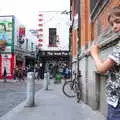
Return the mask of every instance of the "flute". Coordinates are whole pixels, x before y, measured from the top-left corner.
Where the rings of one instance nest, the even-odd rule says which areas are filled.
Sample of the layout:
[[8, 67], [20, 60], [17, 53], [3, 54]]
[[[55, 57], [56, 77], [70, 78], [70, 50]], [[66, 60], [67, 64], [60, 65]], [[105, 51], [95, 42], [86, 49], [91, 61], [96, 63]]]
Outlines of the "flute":
[[[96, 39], [98, 40], [94, 40], [91, 45], [92, 46], [94, 44], [98, 44], [100, 49], [104, 47], [110, 43], [115, 42], [115, 39], [117, 43], [120, 39], [120, 32], [116, 33], [112, 32], [112, 30], [109, 30], [108, 32], [101, 35]], [[82, 59], [84, 57], [90, 56], [90, 46], [88, 49], [83, 52], [82, 51], [79, 57], [79, 59]]]

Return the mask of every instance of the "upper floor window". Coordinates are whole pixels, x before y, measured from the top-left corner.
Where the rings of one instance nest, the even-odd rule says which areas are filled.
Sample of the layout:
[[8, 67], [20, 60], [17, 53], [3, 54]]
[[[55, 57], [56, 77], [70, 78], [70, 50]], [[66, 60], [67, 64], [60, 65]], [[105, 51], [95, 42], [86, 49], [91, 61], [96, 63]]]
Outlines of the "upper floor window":
[[49, 28], [49, 46], [55, 46], [56, 44], [56, 28]]
[[91, 19], [93, 22], [96, 17], [104, 7], [109, 1], [110, 0], [91, 0], [90, 8], [91, 10]]

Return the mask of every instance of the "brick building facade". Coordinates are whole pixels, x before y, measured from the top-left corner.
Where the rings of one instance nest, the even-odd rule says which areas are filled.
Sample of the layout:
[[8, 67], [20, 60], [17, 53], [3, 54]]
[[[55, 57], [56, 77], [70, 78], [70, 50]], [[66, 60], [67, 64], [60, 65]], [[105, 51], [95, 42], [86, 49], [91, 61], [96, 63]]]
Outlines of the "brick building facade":
[[70, 0], [70, 10], [72, 11], [70, 16], [71, 22], [71, 34], [72, 34], [71, 38], [72, 64], [72, 69], [76, 71], [77, 73], [78, 69], [77, 69], [78, 67], [81, 71], [82, 75], [81, 83], [82, 81], [82, 98], [85, 103], [89, 105], [94, 109], [99, 111], [103, 114], [106, 115], [107, 109], [106, 111], [107, 105], [105, 99], [105, 94], [104, 87], [105, 89], [106, 76], [97, 73], [95, 67], [94, 63], [91, 57], [89, 56], [86, 57], [84, 54], [84, 51], [89, 48], [93, 41], [94, 42], [98, 42], [103, 45], [102, 46], [100, 54], [103, 59], [107, 57], [109, 51], [111, 51], [113, 47], [116, 43], [119, 40], [117, 35], [113, 34], [111, 30], [107, 21], [107, 17], [109, 12], [111, 8], [117, 5], [120, 5], [120, 0]]

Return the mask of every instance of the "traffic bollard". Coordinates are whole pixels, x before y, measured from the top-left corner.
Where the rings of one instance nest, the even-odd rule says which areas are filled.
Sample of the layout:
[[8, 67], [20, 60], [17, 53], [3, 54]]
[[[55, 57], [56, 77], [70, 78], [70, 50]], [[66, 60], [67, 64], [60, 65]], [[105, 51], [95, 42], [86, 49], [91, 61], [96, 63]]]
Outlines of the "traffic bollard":
[[35, 95], [35, 83], [34, 76], [34, 72], [28, 72], [27, 75], [27, 97], [25, 107], [31, 107], [35, 105], [35, 99], [34, 101]]
[[44, 73], [44, 90], [48, 90], [48, 86], [49, 82], [48, 83], [49, 79], [49, 73], [47, 72], [48, 73]]
[[50, 84], [50, 75], [48, 71], [47, 73], [48, 77], [47, 75], [48, 81], [48, 87]]

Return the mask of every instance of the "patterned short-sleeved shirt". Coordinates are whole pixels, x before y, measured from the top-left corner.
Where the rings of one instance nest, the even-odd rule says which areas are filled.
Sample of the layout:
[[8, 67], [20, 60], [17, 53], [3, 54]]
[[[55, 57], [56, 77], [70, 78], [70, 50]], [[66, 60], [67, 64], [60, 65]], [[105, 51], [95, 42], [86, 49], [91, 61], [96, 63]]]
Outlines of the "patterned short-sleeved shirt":
[[109, 58], [115, 61], [116, 63], [113, 67], [113, 68], [109, 71], [108, 76], [109, 74], [106, 86], [107, 103], [115, 107], [118, 105], [118, 102], [120, 98], [120, 42], [118, 42], [118, 44], [113, 48], [113, 52], [109, 55]]

